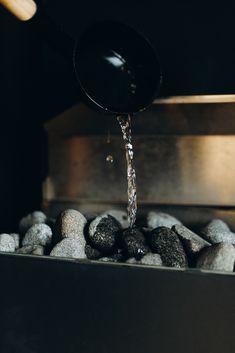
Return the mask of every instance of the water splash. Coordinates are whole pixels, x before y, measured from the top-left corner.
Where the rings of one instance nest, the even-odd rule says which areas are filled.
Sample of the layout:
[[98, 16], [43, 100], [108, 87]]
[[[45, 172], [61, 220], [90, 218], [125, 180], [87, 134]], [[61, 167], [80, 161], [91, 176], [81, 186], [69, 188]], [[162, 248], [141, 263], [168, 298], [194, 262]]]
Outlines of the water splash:
[[123, 137], [125, 144], [126, 155], [127, 169], [127, 181], [128, 187], [127, 191], [128, 195], [128, 205], [127, 209], [128, 213], [128, 219], [131, 228], [135, 223], [136, 219], [137, 207], [137, 199], [136, 178], [136, 174], [134, 164], [134, 158], [132, 142], [131, 129], [131, 116], [129, 115], [127, 116], [118, 116], [117, 119], [120, 125], [122, 131]]

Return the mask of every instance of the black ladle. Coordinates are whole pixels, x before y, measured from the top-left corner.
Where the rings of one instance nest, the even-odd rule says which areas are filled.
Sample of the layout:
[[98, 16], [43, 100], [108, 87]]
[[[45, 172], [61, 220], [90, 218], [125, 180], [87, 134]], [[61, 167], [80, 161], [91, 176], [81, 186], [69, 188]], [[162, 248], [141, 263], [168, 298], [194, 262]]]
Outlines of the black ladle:
[[73, 60], [73, 64], [78, 82], [82, 92], [83, 100], [94, 108], [99, 110], [103, 110], [109, 113], [123, 115], [136, 113], [145, 109], [152, 103], [159, 89], [161, 81], [161, 71], [159, 61], [155, 51], [149, 42], [146, 38], [127, 25], [115, 22], [108, 21], [97, 23], [89, 27], [78, 40], [74, 41], [45, 17], [37, 7], [33, 0], [24, 0], [21, 5], [20, 1], [10, 0], [0, 0], [3, 5], [21, 20], [29, 20], [33, 23], [37, 23], [37, 27], [44, 33], [46, 39], [63, 51], [66, 56], [71, 55]]

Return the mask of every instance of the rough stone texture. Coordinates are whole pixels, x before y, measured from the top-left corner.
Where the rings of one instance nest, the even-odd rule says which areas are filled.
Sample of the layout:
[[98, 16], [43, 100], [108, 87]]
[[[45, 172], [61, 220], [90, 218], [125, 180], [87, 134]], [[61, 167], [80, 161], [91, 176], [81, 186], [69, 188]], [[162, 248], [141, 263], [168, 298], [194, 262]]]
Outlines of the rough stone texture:
[[133, 257], [128, 259], [126, 262], [126, 263], [133, 264], [145, 265], [160, 266], [162, 265], [162, 261], [160, 256], [159, 254], [149, 253], [148, 253], [139, 260], [137, 260]]
[[140, 261], [141, 264], [148, 265], [161, 266], [162, 264], [161, 256], [158, 254], [149, 253], [145, 255]]
[[204, 238], [213, 244], [222, 243], [220, 242], [230, 243], [235, 245], [235, 234], [231, 232], [227, 224], [221, 220], [219, 219], [214, 219], [202, 230], [202, 234]]
[[120, 225], [115, 218], [109, 215], [105, 215], [103, 216], [99, 216], [94, 219], [91, 223], [89, 227], [89, 233], [88, 235], [89, 241], [94, 248], [96, 248], [105, 254], [109, 254], [116, 251], [117, 247], [119, 238], [120, 229]]
[[216, 244], [202, 251], [202, 252], [198, 259], [197, 263], [197, 267], [203, 269], [207, 270], [222, 271], [233, 271], [234, 267], [235, 257], [235, 249], [233, 245], [232, 244], [224, 243], [219, 243], [221, 244]]
[[23, 246], [32, 245], [40, 245], [45, 246], [50, 244], [51, 242], [52, 237], [52, 233], [51, 229], [48, 225], [44, 224], [35, 224], [27, 231], [23, 239], [22, 244]]
[[85, 259], [86, 257], [84, 246], [78, 239], [70, 238], [65, 238], [55, 246], [52, 250], [50, 254], [50, 256], [58, 257], [75, 258], [81, 259]]
[[164, 226], [170, 228], [174, 225], [177, 224], [182, 224], [179, 220], [174, 217], [170, 215], [165, 213], [159, 212], [150, 211], [147, 215], [147, 222], [148, 228], [154, 229], [158, 227]]
[[68, 209], [64, 211], [58, 216], [56, 223], [56, 232], [59, 240], [62, 238], [75, 238], [73, 239], [79, 238], [84, 244], [85, 246], [84, 229], [85, 227], [87, 222], [86, 218], [79, 211], [72, 209]]
[[25, 234], [29, 228], [35, 224], [44, 223], [46, 223], [47, 218], [45, 214], [43, 212], [39, 211], [34, 211], [21, 219], [21, 220], [19, 223], [19, 231], [21, 234]]
[[12, 236], [15, 242], [15, 248], [18, 249], [20, 245], [20, 235], [17, 233], [11, 233], [10, 236]]
[[123, 248], [125, 255], [129, 258], [133, 257], [137, 259], [138, 260], [148, 253], [149, 249], [146, 243], [145, 238], [143, 234], [140, 230], [134, 228], [130, 229], [130, 228], [123, 232], [122, 237]]
[[101, 258], [103, 256], [102, 252], [99, 251], [99, 250], [92, 247], [88, 244], [86, 244], [85, 247], [85, 253], [88, 259], [95, 260]]
[[172, 229], [178, 236], [182, 242], [185, 248], [187, 253], [190, 255], [194, 255], [198, 253], [204, 248], [210, 246], [211, 244], [190, 230], [186, 227], [182, 225], [174, 225]]
[[166, 227], [160, 227], [153, 230], [151, 234], [151, 247], [153, 252], [158, 253], [161, 257], [163, 265], [170, 267], [187, 267], [188, 265], [187, 258], [183, 246], [180, 241], [176, 233], [170, 229]]
[[117, 210], [113, 209], [115, 210], [109, 210], [101, 214], [101, 216], [108, 215], [109, 215], [115, 218], [120, 224], [123, 229], [125, 229], [129, 227], [128, 216], [127, 217], [127, 212], [121, 210]]
[[16, 253], [21, 254], [25, 254], [38, 255], [42, 255], [40, 256], [44, 255], [44, 247], [40, 245], [28, 245], [30, 246], [25, 246], [16, 250]]
[[15, 250], [15, 243], [14, 239], [11, 235], [3, 233], [4, 234], [0, 234], [0, 251], [5, 252], [14, 252]]

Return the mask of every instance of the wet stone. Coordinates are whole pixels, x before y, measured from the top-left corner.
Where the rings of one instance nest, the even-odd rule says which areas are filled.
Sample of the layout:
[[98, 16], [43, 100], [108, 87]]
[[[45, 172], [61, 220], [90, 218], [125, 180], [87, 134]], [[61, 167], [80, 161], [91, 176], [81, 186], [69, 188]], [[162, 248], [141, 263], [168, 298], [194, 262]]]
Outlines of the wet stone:
[[186, 252], [190, 255], [194, 255], [198, 253], [204, 248], [210, 246], [211, 244], [190, 230], [186, 227], [182, 225], [174, 225], [172, 229], [177, 234], [179, 238], [182, 242], [186, 250]]
[[16, 253], [21, 254], [25, 254], [38, 255], [40, 256], [44, 255], [44, 247], [40, 245], [28, 245], [30, 246], [25, 246], [16, 250]]
[[3, 233], [4, 234], [0, 234], [0, 251], [5, 252], [14, 252], [15, 250], [15, 243], [14, 239], [11, 235]]
[[32, 245], [39, 245], [46, 246], [50, 244], [51, 242], [52, 237], [52, 233], [51, 229], [48, 225], [44, 224], [35, 224], [27, 231], [23, 239], [22, 244], [23, 246]]
[[21, 234], [25, 234], [29, 228], [35, 224], [44, 223], [46, 223], [47, 218], [45, 214], [43, 212], [39, 211], [34, 211], [21, 219], [21, 220], [19, 223], [19, 231]]
[[148, 253], [149, 249], [146, 243], [145, 237], [141, 231], [135, 228], [130, 228], [126, 230], [125, 230], [122, 235], [122, 240], [123, 248], [125, 255], [129, 258], [133, 257], [139, 260], [145, 255]]
[[101, 258], [103, 256], [102, 252], [99, 251], [99, 250], [92, 247], [88, 244], [86, 244], [85, 247], [85, 253], [88, 259], [95, 260]]
[[235, 234], [230, 231], [230, 229], [226, 223], [219, 219], [214, 219], [202, 230], [202, 234], [204, 238], [208, 241], [213, 244], [221, 243], [221, 242], [234, 244], [235, 246]]
[[85, 250], [84, 246], [79, 240], [71, 238], [65, 238], [57, 244], [52, 250], [50, 254], [50, 256], [59, 257], [74, 258], [81, 259], [85, 259], [86, 257]]
[[15, 248], [18, 249], [20, 245], [20, 235], [17, 233], [11, 233], [10, 236], [12, 236], [15, 242]]
[[176, 233], [172, 230], [166, 227], [160, 227], [153, 230], [151, 234], [151, 247], [152, 251], [160, 255], [164, 266], [173, 267], [187, 267], [188, 265], [187, 258], [183, 246], [180, 241]]
[[206, 269], [204, 270], [225, 271], [233, 271], [234, 267], [235, 257], [235, 249], [233, 245], [232, 244], [224, 243], [219, 243], [221, 244], [217, 244], [213, 245], [205, 250], [203, 250], [198, 259], [197, 264], [197, 268]]
[[61, 240], [61, 238], [80, 238], [80, 240], [84, 242], [84, 246], [85, 244], [84, 231], [87, 221], [85, 217], [79, 211], [71, 209], [68, 209], [64, 211], [58, 216], [56, 223], [56, 231], [58, 239]]
[[168, 214], [160, 212], [156, 212], [152, 211], [147, 214], [147, 224], [148, 228], [155, 229], [155, 228], [164, 226], [170, 228], [174, 225], [177, 224], [182, 224], [179, 220], [172, 216]]
[[99, 216], [94, 219], [91, 223], [89, 227], [89, 231], [88, 238], [90, 244], [95, 248], [99, 250], [105, 254], [110, 254], [114, 252], [117, 248], [119, 237], [120, 229], [120, 225], [115, 218], [109, 215], [105, 215], [103, 216]]
[[115, 210], [109, 210], [101, 214], [101, 216], [108, 215], [109, 215], [115, 218], [119, 223], [123, 229], [125, 229], [129, 227], [128, 216], [127, 217], [127, 212], [121, 210], [117, 210], [113, 209]]

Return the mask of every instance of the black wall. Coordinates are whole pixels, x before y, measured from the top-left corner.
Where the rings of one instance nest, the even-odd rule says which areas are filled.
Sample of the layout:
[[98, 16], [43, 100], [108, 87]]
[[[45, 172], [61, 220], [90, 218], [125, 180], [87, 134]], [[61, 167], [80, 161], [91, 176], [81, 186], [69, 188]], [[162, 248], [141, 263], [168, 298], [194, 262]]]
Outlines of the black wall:
[[[0, 231], [13, 229], [19, 217], [29, 211], [40, 207], [42, 173], [42, 122], [60, 112], [79, 100], [71, 68], [71, 63], [67, 62], [41, 40], [28, 24], [20, 23], [0, 7], [0, 116], [1, 122], [0, 141]], [[226, 6], [222, 1], [218, 6], [215, 2], [165, 1], [142, 1], [122, 0], [108, 1], [46, 0], [37, 2], [43, 4], [47, 12], [57, 23], [61, 23], [66, 31], [74, 37], [81, 35], [82, 31], [94, 21], [105, 19], [113, 19], [122, 21], [143, 32], [152, 42], [159, 53], [163, 69], [163, 83], [161, 95], [235, 93], [235, 25], [234, 16], [235, 5]]]

